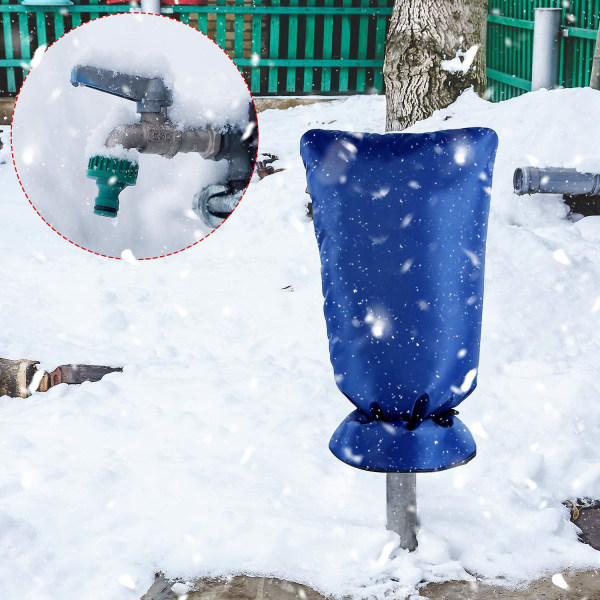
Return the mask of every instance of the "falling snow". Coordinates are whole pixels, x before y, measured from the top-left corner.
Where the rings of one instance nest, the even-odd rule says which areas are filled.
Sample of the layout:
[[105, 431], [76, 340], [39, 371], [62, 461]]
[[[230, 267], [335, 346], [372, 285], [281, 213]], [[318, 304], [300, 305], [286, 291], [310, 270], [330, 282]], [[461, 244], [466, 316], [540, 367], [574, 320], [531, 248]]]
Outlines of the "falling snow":
[[[574, 166], [578, 156], [590, 161], [600, 159], [600, 93], [584, 89], [534, 93], [494, 105], [466, 93], [452, 106], [413, 127], [412, 131], [479, 126], [495, 128], [500, 137], [488, 237], [482, 340], [477, 388], [459, 414], [476, 438], [479, 455], [466, 466], [419, 476], [419, 549], [411, 555], [396, 550], [396, 538], [385, 530], [385, 477], [342, 465], [327, 449], [329, 438], [349, 408], [337, 389], [330, 366], [322, 307], [320, 265], [311, 221], [306, 217], [306, 181], [298, 150], [301, 133], [315, 126], [383, 132], [385, 113], [383, 98], [367, 96], [261, 114], [261, 149], [278, 155], [287, 170], [253, 183], [237, 211], [217, 233], [191, 250], [170, 258], [140, 263], [129, 253], [119, 262], [94, 257], [65, 242], [42, 222], [23, 197], [9, 163], [0, 165], [3, 233], [1, 342], [4, 357], [40, 359], [42, 369], [72, 362], [125, 365], [124, 372], [87, 386], [60, 386], [26, 399], [0, 398], [0, 579], [5, 597], [55, 600], [53, 590], [60, 589], [61, 600], [102, 597], [118, 600], [138, 599], [151, 585], [156, 569], [181, 579], [248, 572], [292, 579], [338, 596], [407, 597], [424, 581], [478, 578], [507, 585], [572, 568], [598, 567], [598, 554], [580, 541], [561, 501], [579, 495], [600, 498], [600, 379], [598, 375], [600, 300], [600, 217], [567, 220], [567, 209], [559, 196], [517, 197], [512, 194], [512, 171], [536, 158], [540, 166]], [[385, 315], [375, 306], [370, 324], [365, 309], [356, 322], [385, 335]], [[466, 252], [459, 254], [471, 270], [472, 260]], [[433, 301], [424, 289], [422, 302]]]

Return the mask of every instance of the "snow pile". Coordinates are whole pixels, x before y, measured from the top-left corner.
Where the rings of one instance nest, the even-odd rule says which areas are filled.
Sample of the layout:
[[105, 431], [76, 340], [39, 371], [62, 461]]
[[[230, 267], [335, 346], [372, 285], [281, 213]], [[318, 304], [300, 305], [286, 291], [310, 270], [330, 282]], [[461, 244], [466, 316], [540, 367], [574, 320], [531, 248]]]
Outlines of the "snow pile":
[[421, 582], [479, 577], [509, 585], [572, 568], [600, 567], [599, 554], [579, 541], [561, 501], [578, 496], [600, 497], [600, 382], [598, 375], [600, 300], [600, 217], [571, 221], [559, 197], [514, 197], [511, 187], [513, 168], [529, 164], [567, 166], [598, 158], [600, 93], [589, 90], [540, 91], [500, 104], [490, 104], [467, 92], [454, 105], [411, 129], [417, 131], [473, 125], [493, 127], [500, 136], [488, 245], [482, 350], [478, 389], [461, 408], [461, 417], [477, 437], [478, 456], [465, 467], [418, 477], [421, 530], [416, 553], [395, 552], [395, 536], [385, 530], [385, 477], [344, 466], [327, 451], [329, 436], [353, 407], [337, 392], [329, 362], [322, 307], [318, 255], [311, 222], [306, 217], [305, 177], [298, 151], [299, 136], [311, 126], [382, 132], [385, 106], [381, 97], [363, 97], [261, 114], [261, 150], [279, 155], [286, 170], [252, 185], [238, 209], [217, 234], [182, 254], [146, 263], [104, 260], [66, 243], [45, 226], [23, 198], [9, 165], [0, 166], [3, 234], [1, 356], [39, 358], [46, 369], [67, 362], [125, 365], [125, 371], [79, 387], [60, 386], [26, 400], [0, 398], [0, 587], [2, 598], [48, 600], [104, 597], [109, 600], [139, 599], [158, 570], [187, 581], [196, 576], [253, 573], [289, 578], [339, 596], [410, 595]]
[[[86, 87], [73, 87], [70, 82], [71, 70], [75, 65], [88, 65], [144, 77], [162, 77], [173, 94], [173, 105], [168, 109], [169, 118], [180, 127], [203, 127], [209, 125], [217, 129], [236, 123], [243, 128], [248, 121], [249, 90], [235, 65], [214, 42], [189, 26], [165, 17], [135, 14], [121, 14], [92, 21], [70, 32], [39, 56], [38, 64], [31, 71], [18, 98], [13, 125], [13, 143], [19, 176], [30, 199], [42, 216], [63, 235], [92, 251], [119, 257], [126, 248], [138, 257], [153, 257], [176, 251], [196, 242], [212, 230], [191, 210], [192, 197], [208, 184], [222, 181], [227, 171], [227, 162], [203, 160], [197, 153], [179, 154], [172, 159], [125, 150], [121, 147], [107, 151], [103, 142], [116, 126], [137, 123], [136, 103]], [[97, 190], [96, 181], [86, 177], [88, 159], [95, 154], [115, 156], [139, 162], [139, 173], [136, 185], [121, 192], [119, 214], [116, 219], [98, 217], [92, 213]]]

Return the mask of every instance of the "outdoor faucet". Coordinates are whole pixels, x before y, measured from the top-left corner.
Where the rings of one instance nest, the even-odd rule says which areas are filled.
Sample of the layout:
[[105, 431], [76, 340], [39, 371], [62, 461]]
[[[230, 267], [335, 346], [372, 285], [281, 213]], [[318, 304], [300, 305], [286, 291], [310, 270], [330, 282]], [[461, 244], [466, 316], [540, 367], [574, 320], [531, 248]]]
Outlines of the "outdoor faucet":
[[[210, 127], [198, 128], [180, 128], [168, 118], [168, 108], [173, 104], [172, 91], [160, 77], [150, 78], [127, 74], [91, 66], [78, 65], [73, 68], [70, 82], [75, 86], [84, 86], [136, 102], [140, 120], [137, 124], [117, 126], [108, 136], [105, 142], [107, 148], [121, 146], [126, 149], [136, 149], [141, 153], [156, 154], [170, 159], [180, 152], [196, 152], [204, 159], [219, 160], [226, 159], [230, 165], [225, 182], [211, 184], [199, 192], [194, 200], [194, 209], [208, 225], [215, 227], [232, 212], [252, 174], [256, 150], [256, 131], [251, 135], [245, 135], [246, 129], [230, 128], [220, 131]], [[119, 206], [119, 193], [127, 186], [135, 185], [139, 166], [129, 160], [96, 155], [89, 160], [87, 176], [96, 180], [99, 190], [94, 209], [94, 214], [116, 218]], [[255, 131], [256, 115], [252, 104], [250, 118]]]

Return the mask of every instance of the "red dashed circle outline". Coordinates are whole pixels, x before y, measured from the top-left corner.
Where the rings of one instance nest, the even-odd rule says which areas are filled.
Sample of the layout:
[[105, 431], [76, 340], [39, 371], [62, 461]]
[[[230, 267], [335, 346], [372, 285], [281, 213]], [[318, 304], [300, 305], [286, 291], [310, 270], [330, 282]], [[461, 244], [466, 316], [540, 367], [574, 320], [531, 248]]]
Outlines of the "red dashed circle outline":
[[[97, 20], [124, 15], [144, 15], [172, 20], [191, 29], [205, 37], [221, 50], [226, 57], [230, 60], [238, 71], [248, 91], [256, 116], [257, 141], [252, 174], [241, 196], [232, 213], [236, 210], [249, 187], [256, 165], [258, 157], [259, 128], [258, 123], [258, 112], [250, 89], [241, 71], [232, 58], [213, 40], [205, 34], [189, 24], [166, 15], [142, 12], [134, 13], [118, 13], [102, 16], [83, 23], [66, 32], [46, 48], [45, 53], [57, 42], [77, 29]], [[14, 118], [20, 94], [31, 71], [31, 69], [27, 74], [20, 88], [16, 98], [11, 120], [10, 136], [11, 156], [14, 169], [22, 191], [32, 207], [41, 219], [59, 236], [73, 245], [94, 255], [117, 260], [123, 260], [122, 258], [96, 252], [76, 243], [61, 233], [43, 217], [29, 197], [20, 178], [16, 164], [14, 155], [13, 136]], [[162, 255], [151, 257], [135, 258], [139, 261], [145, 261], [169, 257], [191, 248], [206, 239], [221, 227], [229, 218], [228, 216], [222, 223], [198, 240], [178, 250]]]

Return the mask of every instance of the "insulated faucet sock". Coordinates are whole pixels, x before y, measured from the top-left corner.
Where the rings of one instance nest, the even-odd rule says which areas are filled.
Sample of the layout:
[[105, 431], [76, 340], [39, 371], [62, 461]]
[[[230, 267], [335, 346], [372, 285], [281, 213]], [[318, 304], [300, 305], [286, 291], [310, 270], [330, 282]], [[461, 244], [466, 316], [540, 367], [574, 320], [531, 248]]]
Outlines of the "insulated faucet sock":
[[361, 469], [390, 472], [420, 472], [442, 470], [467, 462], [477, 453], [474, 438], [453, 410], [476, 388], [482, 312], [485, 246], [493, 167], [497, 143], [496, 132], [481, 127], [417, 134], [393, 133], [383, 135], [321, 130], [309, 130], [301, 139], [301, 156], [304, 161], [322, 267], [322, 283], [330, 356], [338, 389], [357, 407], [334, 432], [329, 448], [340, 460]]

